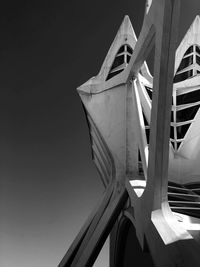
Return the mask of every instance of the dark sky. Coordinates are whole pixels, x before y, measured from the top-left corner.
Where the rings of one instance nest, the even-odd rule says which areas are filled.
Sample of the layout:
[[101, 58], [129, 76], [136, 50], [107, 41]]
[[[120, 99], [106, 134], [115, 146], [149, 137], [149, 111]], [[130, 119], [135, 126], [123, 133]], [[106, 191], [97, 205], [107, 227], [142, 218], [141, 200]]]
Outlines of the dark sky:
[[[76, 88], [91, 77], [97, 74], [109, 48], [123, 19], [124, 15], [128, 14], [138, 37], [141, 26], [144, 12], [144, 0], [110, 1], [100, 1], [92, 0], [84, 1], [70, 0], [44, 1], [40, 0], [16, 1], [11, 0], [0, 4], [0, 177], [0, 267], [56, 267], [103, 191], [103, 187], [91, 159], [88, 130], [81, 104]], [[181, 37], [199, 11], [199, 0], [182, 0], [183, 4], [181, 22], [180, 36]], [[105, 249], [95, 266], [107, 266], [107, 253]]]

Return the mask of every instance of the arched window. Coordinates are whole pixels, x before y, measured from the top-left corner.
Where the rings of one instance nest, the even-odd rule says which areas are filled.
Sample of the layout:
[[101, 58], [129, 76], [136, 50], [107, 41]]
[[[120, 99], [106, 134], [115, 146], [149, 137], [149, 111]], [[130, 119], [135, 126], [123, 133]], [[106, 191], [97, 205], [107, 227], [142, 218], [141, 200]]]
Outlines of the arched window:
[[196, 56], [196, 62], [199, 66], [196, 67], [199, 67], [197, 71], [197, 73], [200, 73], [200, 48], [199, 46], [195, 45], [195, 50], [196, 54], [195, 52]]
[[106, 79], [107, 80], [115, 76], [121, 72], [128, 66], [131, 56], [133, 52], [133, 50], [129, 45], [125, 44], [122, 46], [121, 46], [116, 55], [111, 67], [108, 75]]
[[[198, 111], [200, 106], [200, 89], [191, 87], [191, 90], [186, 92], [177, 87], [175, 96], [174, 101], [175, 103], [174, 108], [172, 111], [174, 115], [174, 121], [171, 120], [171, 131], [170, 136], [174, 149], [178, 150], [188, 131], [192, 122], [193, 122]], [[180, 82], [197, 75], [199, 75], [200, 71], [200, 50], [199, 46], [195, 44], [189, 47], [186, 51], [174, 77], [174, 83]]]
[[176, 74], [174, 78], [174, 83], [180, 82], [187, 79], [192, 77], [200, 73], [200, 49], [198, 45], [192, 45], [187, 49], [179, 66], [177, 70]]

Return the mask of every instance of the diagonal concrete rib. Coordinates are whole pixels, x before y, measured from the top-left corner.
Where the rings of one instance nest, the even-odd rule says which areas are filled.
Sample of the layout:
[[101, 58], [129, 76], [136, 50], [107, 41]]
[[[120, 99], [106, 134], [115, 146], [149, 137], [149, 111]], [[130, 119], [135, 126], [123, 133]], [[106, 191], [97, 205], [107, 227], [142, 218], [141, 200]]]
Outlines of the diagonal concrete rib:
[[84, 249], [86, 244], [90, 238], [96, 227], [109, 202], [110, 199], [113, 191], [113, 182], [112, 182], [105, 192], [104, 195], [96, 207], [90, 215], [78, 234], [77, 236], [70, 247], [67, 252], [58, 266], [59, 267], [70, 267], [75, 258], [79, 258]]
[[71, 267], [89, 267], [93, 266], [94, 263], [107, 238], [115, 223], [126, 202], [128, 198], [128, 194], [125, 188], [124, 188], [120, 191], [122, 192], [117, 192], [117, 190], [113, 193], [108, 205], [105, 210], [100, 219], [97, 226], [90, 239], [87, 243], [83, 252], [77, 261], [76, 258], [72, 263]]

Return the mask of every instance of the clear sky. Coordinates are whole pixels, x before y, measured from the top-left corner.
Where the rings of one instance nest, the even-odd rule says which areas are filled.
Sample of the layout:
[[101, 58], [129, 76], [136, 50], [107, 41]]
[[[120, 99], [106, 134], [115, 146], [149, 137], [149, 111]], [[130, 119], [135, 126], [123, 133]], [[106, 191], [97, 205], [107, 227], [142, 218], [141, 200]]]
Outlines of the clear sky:
[[[91, 77], [97, 74], [125, 14], [129, 15], [138, 37], [142, 22], [144, 10], [144, 0], [110, 1], [47, 0], [11, 1], [3, 1], [0, 5], [0, 175], [0, 267], [56, 267], [63, 256], [103, 191], [103, 187], [91, 159], [88, 129], [78, 94], [76, 88]], [[199, 0], [182, 0], [181, 19], [179, 40], [200, 10]], [[108, 244], [96, 263], [95, 267], [108, 266]]]

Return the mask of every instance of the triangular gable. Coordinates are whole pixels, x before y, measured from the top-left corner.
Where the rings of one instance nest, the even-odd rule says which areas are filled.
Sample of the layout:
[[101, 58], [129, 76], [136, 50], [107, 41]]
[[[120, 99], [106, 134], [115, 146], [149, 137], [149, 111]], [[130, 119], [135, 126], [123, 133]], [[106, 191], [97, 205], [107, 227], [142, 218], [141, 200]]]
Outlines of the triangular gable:
[[[89, 94], [96, 93], [104, 90], [105, 83], [110, 80], [108, 77], [109, 73], [111, 70], [116, 57], [119, 53], [121, 48], [124, 46], [130, 47], [133, 51], [134, 54], [134, 48], [137, 41], [137, 39], [129, 17], [126, 15], [124, 18], [122, 23], [112, 44], [110, 48], [104, 61], [100, 71], [97, 76], [93, 77], [88, 81], [82, 85], [77, 89], [80, 93], [84, 93]], [[141, 72], [148, 82], [152, 83], [152, 77], [150, 73], [147, 65], [145, 61], [141, 69]], [[101, 89], [98, 88], [101, 83]]]
[[98, 76], [101, 80], [106, 80], [109, 72], [111, 68], [116, 55], [121, 47], [126, 44], [128, 45], [134, 50], [135, 45], [137, 41], [137, 39], [133, 28], [131, 22], [129, 18], [130, 17], [126, 15], [124, 18], [122, 23], [112, 44], [103, 63], [103, 64], [99, 73]]
[[200, 60], [200, 49], [199, 51], [200, 43], [200, 17], [197, 15], [192, 24], [183, 39], [176, 52], [175, 68], [174, 87], [174, 109], [171, 110], [174, 114], [175, 121], [173, 121], [171, 125], [171, 129], [174, 129], [174, 147], [176, 152], [181, 155], [187, 140], [190, 132], [191, 126], [199, 109], [200, 98], [199, 91], [199, 74], [200, 66], [198, 60]]
[[198, 14], [194, 20], [189, 29], [185, 35], [178, 48], [177, 47], [176, 56], [174, 73], [176, 73], [183, 57], [184, 57], [185, 52], [193, 45], [200, 45], [200, 17]]

